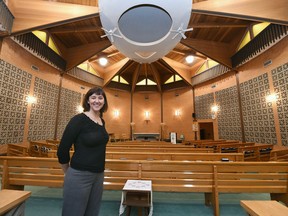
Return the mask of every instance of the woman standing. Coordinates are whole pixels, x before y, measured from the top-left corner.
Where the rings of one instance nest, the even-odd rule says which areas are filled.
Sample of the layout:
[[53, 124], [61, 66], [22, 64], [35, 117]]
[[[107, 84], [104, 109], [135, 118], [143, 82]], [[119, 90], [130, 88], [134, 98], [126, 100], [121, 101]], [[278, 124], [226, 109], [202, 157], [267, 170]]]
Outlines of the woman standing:
[[[103, 112], [107, 111], [108, 107], [107, 99], [104, 91], [100, 88], [92, 88], [85, 95], [83, 103], [84, 112], [73, 117], [69, 122], [64, 131], [57, 153], [59, 163], [60, 163], [65, 174], [63, 193], [63, 203], [62, 216], [96, 216], [99, 214], [103, 188], [105, 161], [106, 145], [109, 139], [109, 136], [105, 128], [105, 122], [102, 118]], [[70, 160], [70, 150], [73, 144], [74, 146], [74, 153]]]

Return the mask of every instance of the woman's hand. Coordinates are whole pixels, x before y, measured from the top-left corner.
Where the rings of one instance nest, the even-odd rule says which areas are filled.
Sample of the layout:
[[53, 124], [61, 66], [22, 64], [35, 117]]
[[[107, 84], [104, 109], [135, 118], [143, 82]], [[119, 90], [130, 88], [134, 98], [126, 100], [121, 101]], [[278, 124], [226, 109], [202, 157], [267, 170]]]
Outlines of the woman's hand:
[[61, 164], [61, 167], [64, 173], [64, 175], [67, 171], [69, 167], [69, 163], [65, 163], [67, 164]]

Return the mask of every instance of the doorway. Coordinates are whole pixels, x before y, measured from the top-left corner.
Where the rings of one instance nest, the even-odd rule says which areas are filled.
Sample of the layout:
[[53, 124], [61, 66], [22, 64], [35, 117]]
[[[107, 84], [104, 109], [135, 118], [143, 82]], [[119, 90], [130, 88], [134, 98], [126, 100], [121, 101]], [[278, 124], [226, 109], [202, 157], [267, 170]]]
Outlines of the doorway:
[[214, 140], [214, 133], [213, 126], [213, 122], [207, 122], [203, 123], [199, 123], [200, 139], [201, 140]]

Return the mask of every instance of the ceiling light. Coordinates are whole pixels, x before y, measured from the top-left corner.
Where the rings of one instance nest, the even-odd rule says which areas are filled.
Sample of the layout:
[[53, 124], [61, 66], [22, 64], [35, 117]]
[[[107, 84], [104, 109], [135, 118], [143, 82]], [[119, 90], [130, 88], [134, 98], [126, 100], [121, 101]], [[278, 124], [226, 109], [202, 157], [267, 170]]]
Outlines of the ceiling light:
[[193, 62], [194, 60], [194, 56], [190, 55], [188, 55], [185, 59], [188, 64], [194, 63]]
[[106, 66], [108, 62], [107, 58], [103, 57], [102, 56], [99, 60], [100, 65], [102, 66]]
[[170, 52], [181, 40], [186, 38], [185, 33], [192, 30], [192, 28], [188, 28], [192, 9], [192, 0], [182, 0], [180, 5], [178, 1], [172, 0], [145, 0], [136, 0], [138, 1], [124, 0], [121, 1], [113, 0], [108, 1], [104, 0], [99, 0], [98, 3], [100, 11], [100, 18], [105, 34], [100, 37], [107, 37], [116, 48], [124, 55], [132, 60], [141, 63], [151, 63], [158, 60]]

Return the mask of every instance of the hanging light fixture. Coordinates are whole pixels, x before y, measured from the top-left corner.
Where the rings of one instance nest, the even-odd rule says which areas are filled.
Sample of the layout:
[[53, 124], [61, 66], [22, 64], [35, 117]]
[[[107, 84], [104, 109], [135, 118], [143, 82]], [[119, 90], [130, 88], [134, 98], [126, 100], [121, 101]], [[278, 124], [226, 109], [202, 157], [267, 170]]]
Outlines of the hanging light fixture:
[[192, 10], [192, 0], [182, 0], [180, 5], [179, 1], [171, 0], [133, 0], [135, 1], [125, 0], [120, 1], [116, 0], [99, 0], [100, 18], [105, 34], [100, 37], [107, 37], [116, 48], [127, 57], [139, 63], [150, 63], [158, 60], [167, 54], [179, 43], [181, 39], [186, 39], [185, 33], [192, 30], [192, 28], [187, 29]]

